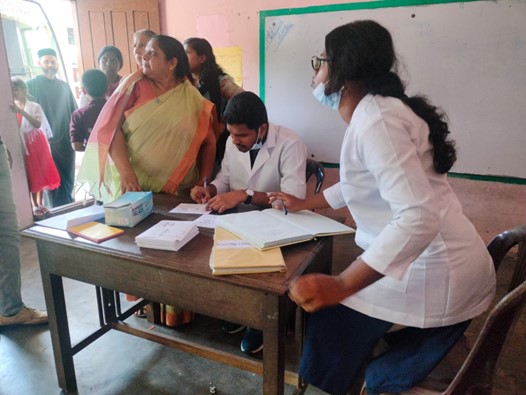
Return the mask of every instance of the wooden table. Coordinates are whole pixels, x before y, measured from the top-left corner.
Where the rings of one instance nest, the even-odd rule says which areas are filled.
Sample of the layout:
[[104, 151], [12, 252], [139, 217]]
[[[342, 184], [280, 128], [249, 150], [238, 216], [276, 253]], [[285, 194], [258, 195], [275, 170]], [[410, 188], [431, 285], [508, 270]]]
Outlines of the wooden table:
[[[219, 276], [213, 276], [209, 267], [209, 257], [213, 239], [201, 233], [177, 252], [138, 248], [134, 241], [135, 236], [162, 219], [183, 219], [167, 212], [183, 200], [167, 195], [155, 195], [154, 200], [154, 213], [133, 228], [126, 228], [125, 234], [98, 244], [74, 236], [65, 231], [35, 225], [23, 231], [23, 235], [36, 240], [59, 386], [66, 392], [75, 391], [77, 387], [73, 356], [108, 331], [114, 329], [263, 375], [263, 393], [268, 394], [283, 394], [285, 381], [294, 383], [294, 374], [285, 373], [285, 346], [287, 318], [294, 306], [286, 295], [288, 281], [308, 272], [331, 272], [332, 238], [325, 238], [282, 248], [288, 271], [283, 273]], [[198, 313], [246, 325], [263, 331], [264, 346], [263, 362], [214, 349], [166, 335], [148, 332], [123, 322], [146, 301], [153, 301], [180, 306]], [[75, 345], [71, 344], [62, 277], [64, 277], [95, 285], [102, 289], [102, 305], [101, 327]], [[127, 293], [145, 299], [125, 312], [121, 312], [117, 292]]]

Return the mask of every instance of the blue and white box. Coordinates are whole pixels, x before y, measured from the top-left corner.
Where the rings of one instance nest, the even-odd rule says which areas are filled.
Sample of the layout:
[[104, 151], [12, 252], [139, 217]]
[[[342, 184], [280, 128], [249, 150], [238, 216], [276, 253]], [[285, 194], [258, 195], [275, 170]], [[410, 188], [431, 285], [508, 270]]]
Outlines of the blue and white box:
[[104, 205], [105, 213], [105, 223], [108, 225], [112, 225], [124, 227], [133, 227], [153, 212], [153, 195], [151, 191], [146, 192], [128, 192], [115, 200]]

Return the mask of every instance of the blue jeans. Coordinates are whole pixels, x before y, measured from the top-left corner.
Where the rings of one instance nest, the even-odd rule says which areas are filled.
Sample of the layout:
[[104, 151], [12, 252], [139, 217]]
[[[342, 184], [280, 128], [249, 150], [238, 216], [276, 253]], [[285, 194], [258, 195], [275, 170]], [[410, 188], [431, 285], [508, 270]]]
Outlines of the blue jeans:
[[[303, 355], [300, 365], [300, 375], [309, 383], [331, 394], [347, 394], [361, 366], [367, 364], [366, 373], [367, 393], [373, 395], [384, 393], [396, 393], [408, 390], [426, 377], [454, 345], [469, 324], [469, 321], [443, 327], [421, 329], [408, 327], [396, 332], [387, 333], [393, 324], [388, 322], [365, 315], [340, 304], [320, 310], [308, 316]], [[390, 347], [387, 352], [369, 362], [370, 353], [380, 338], [385, 338]]]
[[11, 316], [17, 314], [21, 309], [23, 305], [21, 294], [20, 253], [20, 239], [15, 204], [13, 199], [11, 177], [6, 149], [0, 138], [0, 315], [7, 316]]

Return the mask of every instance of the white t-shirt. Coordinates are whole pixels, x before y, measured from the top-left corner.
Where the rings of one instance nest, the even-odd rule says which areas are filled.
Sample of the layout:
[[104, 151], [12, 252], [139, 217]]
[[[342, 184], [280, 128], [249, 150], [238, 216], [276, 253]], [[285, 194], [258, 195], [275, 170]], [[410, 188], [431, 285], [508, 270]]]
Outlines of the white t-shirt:
[[450, 187], [445, 174], [438, 174], [433, 167], [432, 147], [428, 140], [429, 130], [427, 124], [399, 99], [367, 95], [360, 102], [354, 112], [342, 144], [340, 163], [340, 183], [324, 191], [325, 198], [333, 208], [348, 207], [357, 225], [356, 243], [365, 250], [361, 258], [375, 270], [385, 275], [382, 279], [345, 299], [341, 303], [367, 315], [398, 324], [419, 327], [433, 327], [451, 325], [477, 316], [488, 308], [495, 293], [495, 274], [492, 260], [481, 238], [469, 220], [463, 215], [461, 205]]

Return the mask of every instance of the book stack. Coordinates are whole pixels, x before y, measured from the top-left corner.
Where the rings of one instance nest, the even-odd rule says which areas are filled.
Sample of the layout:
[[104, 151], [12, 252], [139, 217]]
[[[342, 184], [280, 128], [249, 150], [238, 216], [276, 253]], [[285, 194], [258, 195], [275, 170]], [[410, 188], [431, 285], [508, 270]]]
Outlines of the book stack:
[[193, 221], [181, 221], [163, 220], [137, 236], [136, 235], [135, 241], [138, 246], [142, 248], [148, 248], [166, 250], [177, 251], [179, 250], [199, 233], [197, 227]]

